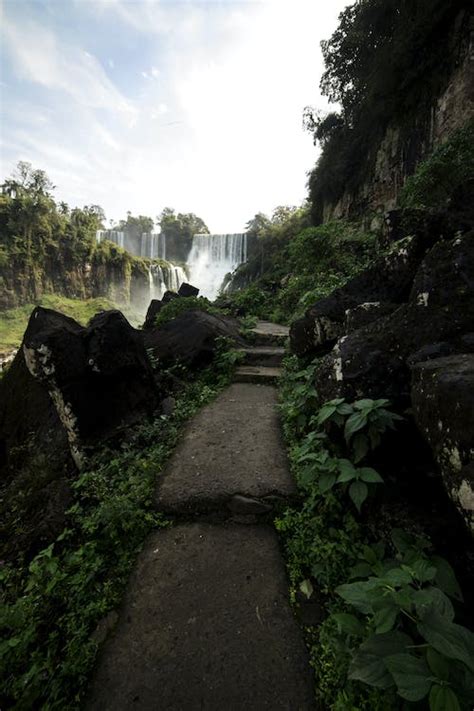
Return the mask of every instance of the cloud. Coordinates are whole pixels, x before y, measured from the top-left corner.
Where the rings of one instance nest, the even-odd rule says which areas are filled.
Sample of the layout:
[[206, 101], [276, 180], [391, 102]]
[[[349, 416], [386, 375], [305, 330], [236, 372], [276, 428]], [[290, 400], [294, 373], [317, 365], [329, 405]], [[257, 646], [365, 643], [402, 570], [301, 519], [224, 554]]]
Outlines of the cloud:
[[214, 231], [238, 231], [258, 210], [270, 213], [277, 204], [299, 204], [306, 196], [306, 172], [312, 168], [317, 155], [310, 136], [302, 131], [302, 110], [308, 104], [326, 105], [317, 88], [323, 65], [318, 43], [336, 27], [337, 14], [347, 3], [336, 0], [328, 7], [310, 0], [247, 2], [229, 0], [211, 3], [104, 0], [92, 3], [73, 2], [68, 27], [53, 25], [47, 14], [20, 22], [12, 12], [4, 23], [12, 74], [4, 77], [13, 88], [6, 111], [3, 157], [10, 168], [18, 159], [26, 159], [45, 169], [58, 187], [56, 195], [72, 204], [99, 203], [109, 216], [118, 219], [127, 211], [154, 216], [166, 205], [200, 214]]

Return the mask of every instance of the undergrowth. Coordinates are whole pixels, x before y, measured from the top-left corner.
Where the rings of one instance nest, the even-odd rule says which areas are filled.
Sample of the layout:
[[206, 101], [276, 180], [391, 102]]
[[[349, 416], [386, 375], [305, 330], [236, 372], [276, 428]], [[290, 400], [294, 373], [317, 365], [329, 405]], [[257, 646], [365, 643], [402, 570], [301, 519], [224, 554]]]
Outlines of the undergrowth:
[[[1, 708], [59, 710], [80, 708], [98, 647], [97, 625], [119, 602], [132, 565], [149, 531], [169, 524], [152, 506], [153, 484], [178, 441], [183, 423], [202, 406], [211, 400], [228, 381], [237, 358], [226, 342], [221, 342], [213, 369], [204, 372], [192, 382], [187, 382], [176, 397], [176, 405], [171, 415], [161, 415], [137, 428], [131, 437], [115, 448], [107, 447], [90, 460], [88, 469], [73, 482], [74, 503], [67, 513], [68, 525], [56, 540], [28, 563], [2, 566], [0, 573], [2, 604], [0, 610], [0, 676], [3, 680], [0, 701]], [[179, 372], [161, 374], [162, 380], [168, 376], [172, 381], [185, 373], [179, 365]]]
[[215, 315], [220, 316], [226, 313], [223, 309], [215, 306], [206, 297], [179, 297], [171, 300], [163, 306], [155, 320], [155, 324], [159, 327], [172, 320], [184, 313], [191, 310], [198, 310]]
[[429, 709], [433, 711], [469, 711], [474, 700], [474, 634], [454, 621], [461, 611], [462, 593], [449, 562], [437, 556], [428, 537], [396, 529], [376, 540], [369, 533], [365, 513], [368, 500], [377, 500], [377, 491], [384, 483], [381, 474], [366, 464], [371, 452], [380, 445], [387, 430], [395, 428], [400, 417], [390, 411], [388, 401], [365, 399], [350, 403], [340, 398], [321, 405], [313, 384], [317, 361], [303, 369], [294, 357], [286, 359], [281, 395], [281, 407], [292, 468], [302, 496], [302, 506], [287, 510], [275, 523], [284, 538], [293, 601], [300, 596], [315, 597], [323, 607], [325, 619], [319, 627], [307, 630], [318, 702], [332, 711], [392, 711], [396, 709]]

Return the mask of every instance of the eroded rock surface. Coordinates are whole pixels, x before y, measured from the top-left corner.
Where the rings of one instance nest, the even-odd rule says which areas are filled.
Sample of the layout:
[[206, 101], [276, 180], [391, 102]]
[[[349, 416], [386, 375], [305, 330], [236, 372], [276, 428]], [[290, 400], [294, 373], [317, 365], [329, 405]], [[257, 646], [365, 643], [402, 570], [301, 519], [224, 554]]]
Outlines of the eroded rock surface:
[[474, 532], [474, 354], [461, 354], [418, 363], [413, 368], [412, 403], [415, 420], [420, 430], [432, 449], [440, 469], [447, 492], [454, 502], [467, 524]]

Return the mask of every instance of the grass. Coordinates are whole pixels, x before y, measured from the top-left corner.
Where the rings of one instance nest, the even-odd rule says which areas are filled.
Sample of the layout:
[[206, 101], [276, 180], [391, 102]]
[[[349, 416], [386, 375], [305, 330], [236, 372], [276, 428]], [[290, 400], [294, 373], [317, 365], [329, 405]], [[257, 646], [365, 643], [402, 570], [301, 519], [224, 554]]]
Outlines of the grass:
[[[84, 326], [99, 311], [118, 308], [113, 302], [103, 297], [85, 300], [73, 299], [57, 295], [46, 295], [36, 303], [26, 304], [20, 307], [0, 312], [0, 355], [19, 347], [29, 320], [32, 310], [38, 305], [58, 311], [73, 318]], [[134, 326], [139, 324], [141, 318], [132, 311], [121, 309]]]

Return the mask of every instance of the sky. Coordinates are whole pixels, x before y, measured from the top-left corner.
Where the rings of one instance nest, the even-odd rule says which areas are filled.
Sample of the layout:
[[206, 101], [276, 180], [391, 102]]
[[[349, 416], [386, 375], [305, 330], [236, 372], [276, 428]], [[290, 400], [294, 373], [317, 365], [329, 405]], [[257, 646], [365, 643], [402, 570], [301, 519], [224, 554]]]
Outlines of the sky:
[[108, 221], [124, 218], [127, 211], [156, 217], [165, 206], [200, 215], [212, 232], [239, 232], [258, 211], [270, 214], [277, 205], [299, 205], [305, 200], [307, 175], [319, 153], [302, 127], [303, 107], [329, 108], [318, 90], [323, 69], [320, 41], [331, 36], [346, 0], [39, 0], [0, 0], [2, 35], [0, 54], [0, 180], [10, 175], [19, 159], [45, 170], [56, 186], [55, 197], [73, 206], [99, 204], [105, 211]]

